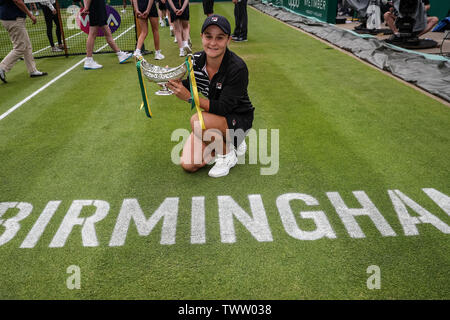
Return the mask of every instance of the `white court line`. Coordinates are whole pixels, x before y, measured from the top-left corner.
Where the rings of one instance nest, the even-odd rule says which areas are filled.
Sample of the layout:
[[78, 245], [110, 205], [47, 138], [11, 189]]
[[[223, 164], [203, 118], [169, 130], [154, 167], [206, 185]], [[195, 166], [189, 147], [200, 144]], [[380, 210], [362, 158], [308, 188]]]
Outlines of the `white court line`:
[[[47, 49], [51, 48], [51, 46], [48, 46], [44, 48], [39, 50], [32, 53], [34, 55]], [[85, 32], [81, 31], [80, 32], [69, 37], [65, 39], [66, 41], [70, 39], [83, 33]]]
[[[83, 63], [86, 58], [84, 57], [83, 59], [56, 77], [40, 88], [24, 99], [15, 105], [7, 111], [1, 115], [0, 116], [0, 120], [2, 120], [3, 119], [16, 110], [28, 101], [41, 92], [68, 73], [74, 69], [82, 63]], [[133, 25], [119, 35], [115, 38], [113, 39], [115, 40], [119, 38], [130, 30], [135, 27], [134, 23]], [[100, 51], [107, 46], [109, 45], [107, 44], [106, 44], [95, 51], [96, 53]]]

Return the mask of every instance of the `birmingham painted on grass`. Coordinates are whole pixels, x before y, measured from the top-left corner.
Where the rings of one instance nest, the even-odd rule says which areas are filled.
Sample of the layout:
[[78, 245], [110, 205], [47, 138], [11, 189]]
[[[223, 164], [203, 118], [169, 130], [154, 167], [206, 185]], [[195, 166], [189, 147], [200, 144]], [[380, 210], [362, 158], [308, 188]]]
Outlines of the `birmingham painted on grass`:
[[[112, 247], [125, 245], [126, 239], [130, 225], [133, 221], [140, 236], [148, 236], [161, 219], [163, 219], [160, 244], [171, 245], [176, 244], [176, 232], [179, 197], [168, 197], [162, 202], [157, 210], [148, 219], [141, 208], [137, 199], [124, 199], [109, 243]], [[251, 211], [250, 215], [230, 196], [217, 196], [221, 243], [233, 243], [237, 241], [234, 225], [235, 220], [239, 221], [258, 242], [274, 242], [261, 194], [248, 195]], [[81, 231], [82, 245], [86, 247], [100, 246], [95, 229], [109, 213], [110, 206], [108, 202], [103, 200], [74, 200], [60, 225], [49, 246], [55, 248], [64, 246], [75, 225], [82, 226]], [[311, 231], [304, 231], [297, 226], [297, 218], [290, 205], [293, 200], [301, 201], [313, 209], [321, 204], [313, 196], [299, 193], [287, 193], [277, 197], [276, 204], [284, 229], [294, 240], [315, 240], [323, 238], [336, 239], [337, 237], [324, 211], [319, 210], [299, 212], [300, 219], [313, 219], [316, 229]], [[392, 228], [364, 191], [354, 191], [353, 194], [360, 204], [362, 208], [349, 208], [338, 192], [326, 192], [327, 196], [343, 223], [350, 237], [355, 238], [366, 238], [355, 217], [360, 216], [368, 216], [381, 235], [385, 237], [398, 235]], [[399, 190], [387, 190], [405, 236], [419, 236], [417, 225], [426, 223], [432, 225], [443, 234], [450, 234], [450, 227], [436, 216]], [[15, 216], [0, 221], [5, 230], [0, 237], [0, 245], [3, 245], [15, 237], [20, 228], [20, 222], [28, 217], [33, 209], [33, 205], [25, 202], [1, 202], [0, 207], [0, 218], [8, 210], [19, 210]], [[206, 242], [205, 211], [205, 196], [192, 197], [191, 222], [191, 244], [201, 244]], [[49, 201], [22, 243], [19, 248], [33, 248], [39, 240], [62, 201]], [[443, 210], [450, 216], [450, 197], [433, 188], [424, 188], [423, 191]], [[87, 218], [80, 218], [82, 209], [89, 206], [95, 206], [95, 213]], [[411, 216], [408, 209], [414, 211], [416, 216]]]

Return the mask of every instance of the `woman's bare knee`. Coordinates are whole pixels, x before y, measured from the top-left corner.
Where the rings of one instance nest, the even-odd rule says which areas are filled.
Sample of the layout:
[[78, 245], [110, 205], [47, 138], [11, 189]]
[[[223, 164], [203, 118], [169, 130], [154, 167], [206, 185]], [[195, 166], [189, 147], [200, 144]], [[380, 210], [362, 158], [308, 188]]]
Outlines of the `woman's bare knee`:
[[185, 171], [190, 172], [192, 173], [197, 171], [200, 168], [194, 164], [188, 163], [183, 162], [183, 160], [181, 160], [181, 166]]
[[196, 113], [192, 115], [190, 119], [191, 129], [194, 130], [195, 124], [197, 122], [199, 122], [198, 114]]

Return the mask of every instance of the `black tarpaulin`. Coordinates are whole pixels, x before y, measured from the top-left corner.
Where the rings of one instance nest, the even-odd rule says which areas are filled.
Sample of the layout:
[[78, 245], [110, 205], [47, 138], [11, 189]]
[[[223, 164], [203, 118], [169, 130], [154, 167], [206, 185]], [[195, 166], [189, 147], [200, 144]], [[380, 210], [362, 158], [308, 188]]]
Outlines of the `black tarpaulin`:
[[338, 28], [334, 25], [329, 24], [291, 12], [285, 9], [262, 3], [254, 0], [250, 5], [257, 9], [282, 21], [303, 30], [329, 42], [343, 49], [352, 53], [363, 60], [368, 62], [380, 69], [387, 71], [398, 77], [419, 87], [445, 100], [450, 102], [450, 60], [444, 57], [435, 55], [423, 54], [402, 49], [391, 45], [373, 36], [361, 35], [351, 31]]

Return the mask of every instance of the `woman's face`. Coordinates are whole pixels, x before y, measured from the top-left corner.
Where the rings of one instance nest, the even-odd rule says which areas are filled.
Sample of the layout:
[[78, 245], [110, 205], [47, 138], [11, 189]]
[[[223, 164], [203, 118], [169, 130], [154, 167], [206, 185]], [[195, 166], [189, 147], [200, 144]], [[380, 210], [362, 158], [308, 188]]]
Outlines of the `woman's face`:
[[225, 54], [226, 48], [229, 43], [231, 38], [222, 31], [217, 25], [212, 25], [205, 29], [205, 30], [202, 34], [202, 42], [203, 48], [207, 56], [211, 58], [216, 58]]

